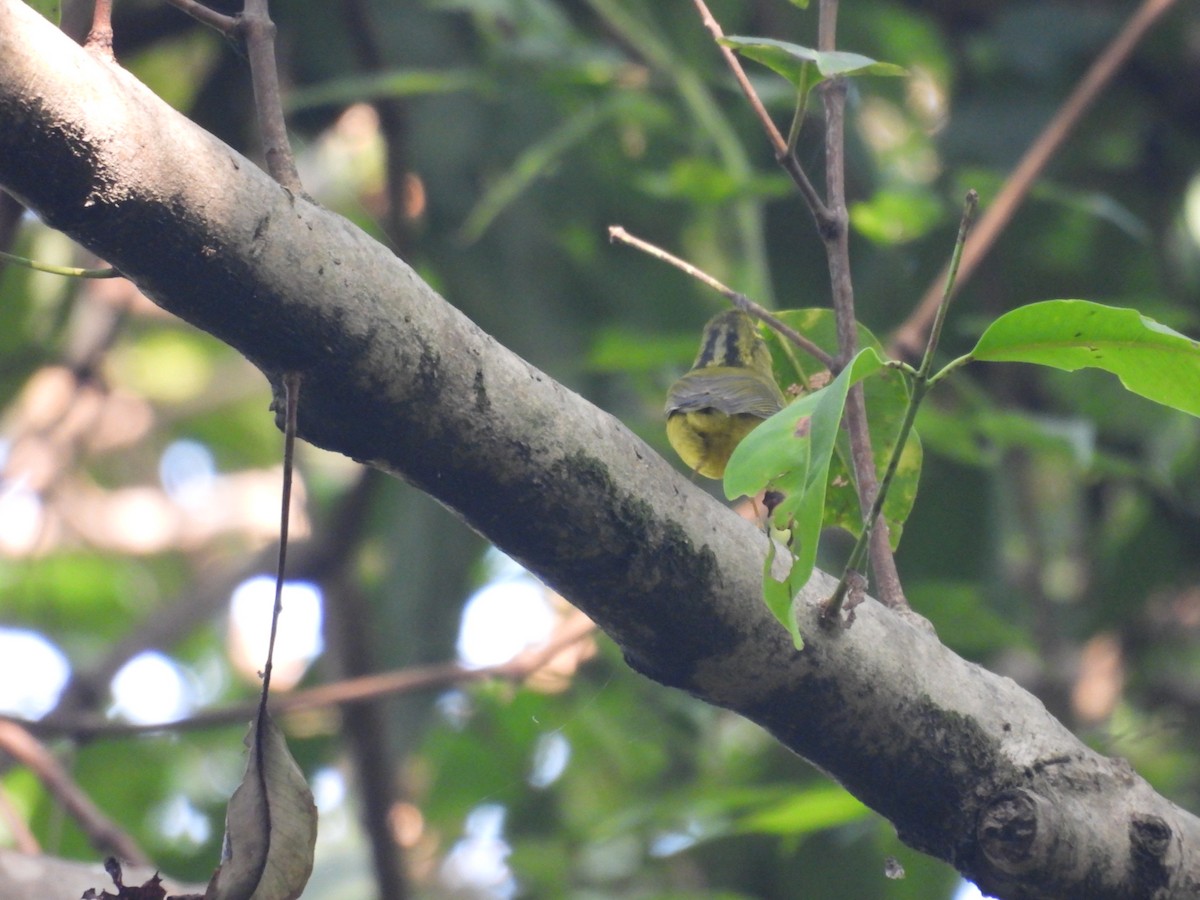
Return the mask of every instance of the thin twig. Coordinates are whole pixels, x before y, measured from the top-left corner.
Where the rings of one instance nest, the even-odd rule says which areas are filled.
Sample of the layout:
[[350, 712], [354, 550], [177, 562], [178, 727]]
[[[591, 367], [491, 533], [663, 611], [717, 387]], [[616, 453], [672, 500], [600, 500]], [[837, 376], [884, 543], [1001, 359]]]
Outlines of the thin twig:
[[111, 22], [112, 0], [94, 0], [92, 25], [84, 42], [84, 47], [100, 56], [109, 60], [113, 60], [113, 32]]
[[958, 234], [949, 265], [941, 301], [925, 350], [922, 362], [912, 381], [910, 397], [882, 480], [869, 512], [863, 519], [863, 529], [848, 559], [844, 573], [834, 592], [822, 606], [822, 620], [835, 621], [848, 595], [859, 589], [861, 577], [859, 571], [869, 542], [873, 543], [874, 529], [886, 527], [886, 522], [881, 518], [883, 506], [896, 472], [922, 400], [933, 384], [932, 373], [933, 362], [945, 317], [952, 298], [955, 279], [969, 231], [978, 205], [978, 194], [971, 189], [966, 195]]
[[91, 269], [85, 268], [60, 266], [40, 262], [5, 252], [0, 250], [0, 260], [8, 262], [33, 270], [70, 277], [76, 277], [90, 279], [102, 279], [122, 277], [120, 272], [111, 267]]
[[[825, 113], [825, 153], [826, 199], [829, 215], [820, 234], [826, 250], [838, 336], [838, 366], [847, 365], [857, 351], [857, 324], [849, 247], [849, 218], [845, 196], [845, 165], [844, 128], [846, 85], [844, 78], [834, 77], [821, 84]], [[850, 389], [845, 404], [844, 419], [849, 436], [851, 462], [864, 523], [879, 497], [879, 483], [866, 409], [864, 387], [859, 383]], [[876, 578], [878, 598], [890, 607], [904, 608], [907, 604], [891, 548], [889, 528], [885, 520], [869, 533], [871, 568]], [[828, 52], [836, 49], [837, 0], [821, 0], [818, 15], [818, 49]]]
[[[447, 686], [497, 678], [520, 681], [534, 674], [570, 646], [591, 634], [596, 626], [580, 613], [578, 619], [561, 628], [560, 636], [543, 647], [530, 649], [502, 664], [474, 669], [453, 663], [418, 666], [345, 680], [272, 698], [268, 706], [273, 715], [324, 709], [386, 696], [403, 695], [443, 688]], [[155, 733], [176, 733], [224, 726], [249, 721], [259, 710], [259, 700], [206, 711], [181, 719], [158, 723], [142, 724], [119, 722], [93, 715], [74, 717], [65, 716], [52, 722], [36, 722], [0, 715], [0, 724], [9, 722], [41, 737], [68, 736], [78, 739], [116, 738]]]
[[288, 138], [284, 117], [274, 45], [276, 29], [269, 15], [267, 0], [246, 0], [238, 24], [239, 32], [243, 38], [250, 66], [255, 104], [268, 172], [280, 185], [296, 194], [304, 193]]
[[273, 653], [276, 641], [278, 621], [282, 611], [282, 595], [286, 567], [294, 461], [294, 451], [299, 394], [301, 377], [297, 372], [287, 372], [282, 378], [285, 395], [285, 438], [283, 460], [283, 481], [281, 495], [280, 533], [276, 572], [274, 602], [265, 664], [263, 669], [259, 720], [266, 711], [273, 665]]
[[166, 0], [169, 4], [179, 9], [201, 23], [210, 27], [222, 34], [226, 37], [232, 39], [237, 27], [237, 18], [220, 13], [197, 0]]
[[705, 284], [724, 296], [733, 304], [766, 324], [801, 350], [816, 359], [828, 368], [832, 368], [835, 361], [831, 355], [802, 334], [783, 322], [766, 309], [739, 292], [735, 291], [699, 268], [657, 246], [630, 234], [622, 226], [609, 226], [609, 239], [625, 243], [677, 268]]
[[927, 382], [931, 377], [934, 359], [955, 287], [969, 233], [978, 207], [979, 197], [975, 190], [971, 189], [966, 193], [959, 229], [954, 248], [948, 267], [941, 301], [937, 309], [927, 342], [921, 365], [918, 371], [918, 378]]
[[303, 189], [288, 139], [283, 109], [274, 44], [276, 29], [270, 17], [267, 0], [245, 0], [242, 13], [237, 16], [226, 16], [195, 0], [167, 0], [173, 5], [243, 46], [250, 66], [253, 93], [267, 171], [280, 185], [296, 194], [303, 194]]
[[[1035, 182], [1092, 105], [1155, 22], [1174, 5], [1175, 0], [1145, 0], [1097, 59], [1027, 151], [975, 228], [963, 253], [957, 280], [958, 288], [966, 283], [1017, 211]], [[942, 286], [947, 278], [945, 269], [932, 283], [915, 310], [894, 333], [891, 343], [893, 355], [915, 355], [920, 349], [926, 332], [940, 303]]]
[[726, 35], [703, 0], [693, 0], [704, 25], [713, 36], [721, 53], [762, 127], [780, 165], [791, 177], [820, 225], [829, 216], [826, 206], [797, 159], [788, 142], [782, 135], [762, 103], [733, 50], [719, 42]]

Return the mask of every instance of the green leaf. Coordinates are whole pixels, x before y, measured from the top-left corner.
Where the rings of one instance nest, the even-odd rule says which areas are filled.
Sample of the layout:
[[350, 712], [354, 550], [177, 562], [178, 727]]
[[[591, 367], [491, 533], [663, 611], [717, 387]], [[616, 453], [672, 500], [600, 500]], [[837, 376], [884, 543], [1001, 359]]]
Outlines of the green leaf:
[[800, 90], [805, 84], [804, 69], [809, 64], [815, 65], [821, 76], [813, 82], [838, 75], [868, 75], [903, 76], [909, 74], [904, 68], [893, 64], [880, 62], [859, 54], [843, 51], [824, 52], [788, 42], [756, 37], [729, 36], [721, 38], [719, 42], [768, 67], [788, 80]]
[[869, 200], [853, 203], [849, 209], [851, 225], [861, 234], [876, 243], [884, 245], [904, 244], [923, 237], [943, 220], [943, 204], [930, 192], [918, 187], [885, 188], [878, 191]]
[[796, 561], [787, 579], [790, 584], [801, 586], [807, 582], [815, 565], [817, 546], [822, 526], [830, 463], [838, 437], [846, 398], [850, 386], [883, 368], [883, 358], [872, 348], [864, 348], [829, 385], [794, 402], [758, 427], [738, 445], [730, 459], [724, 480], [726, 496], [731, 499], [744, 495], [752, 496], [769, 487], [784, 494], [783, 499], [774, 509], [772, 518], [777, 528], [791, 530]]
[[[883, 476], [908, 403], [909, 383], [899, 371], [888, 369], [869, 379], [864, 385], [867, 413], [878, 478]], [[829, 471], [822, 527], [841, 527], [856, 536], [861, 532], [862, 519], [848, 436], [843, 430], [839, 437]], [[916, 433], [912, 431], [883, 510], [893, 549], [899, 545], [905, 523], [915, 502], [923, 459], [922, 443]], [[765, 336], [775, 361], [775, 374], [780, 385], [786, 389], [809, 389], [819, 377], [828, 379], [828, 372], [821, 363], [794, 350], [790, 344], [772, 332]], [[837, 319], [832, 310], [824, 308], [781, 311], [779, 318], [831, 353], [837, 351]], [[858, 325], [858, 342], [861, 347], [873, 347], [882, 357], [883, 347], [867, 328]]]
[[1081, 300], [1051, 300], [1025, 306], [1007, 313], [989, 326], [969, 355], [974, 360], [1036, 363], [1072, 372], [1085, 367], [1099, 368], [1116, 375], [1128, 390], [1172, 408], [1200, 417], [1200, 343], [1130, 309], [1116, 308]]

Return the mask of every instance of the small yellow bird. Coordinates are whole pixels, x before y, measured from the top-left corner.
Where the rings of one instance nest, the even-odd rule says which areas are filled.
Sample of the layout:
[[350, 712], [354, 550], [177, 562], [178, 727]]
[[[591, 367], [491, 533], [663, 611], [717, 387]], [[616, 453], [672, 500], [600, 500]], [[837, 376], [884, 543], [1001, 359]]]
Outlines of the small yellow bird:
[[771, 356], [754, 320], [744, 311], [730, 310], [714, 316], [705, 326], [702, 344], [692, 369], [673, 384], [668, 393], [665, 409], [668, 440], [682, 460], [695, 472], [713, 479], [722, 479], [729, 458], [740, 441], [762, 421], [784, 407], [784, 398], [773, 376]]

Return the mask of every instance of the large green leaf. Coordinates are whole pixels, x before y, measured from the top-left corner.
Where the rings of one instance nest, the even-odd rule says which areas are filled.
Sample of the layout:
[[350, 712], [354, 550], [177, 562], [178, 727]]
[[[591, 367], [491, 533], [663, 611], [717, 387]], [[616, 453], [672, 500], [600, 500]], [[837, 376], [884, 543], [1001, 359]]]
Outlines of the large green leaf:
[[[878, 477], [883, 478], [909, 397], [908, 381], [897, 371], [889, 369], [878, 373], [864, 384], [867, 415]], [[847, 435], [844, 430], [839, 436], [830, 465], [823, 519], [823, 527], [841, 527], [857, 537], [862, 527], [861, 509]], [[923, 461], [922, 443], [914, 430], [910, 436], [884, 507], [883, 516], [888, 525], [893, 549], [898, 546], [905, 522], [914, 505]], [[809, 389], [829, 376], [822, 363], [796, 350], [772, 332], [766, 339], [772, 351], [777, 379], [785, 390]], [[824, 308], [781, 311], [777, 317], [833, 354], [837, 349], [836, 318], [832, 310]], [[882, 355], [883, 347], [869, 330], [860, 325], [858, 329], [859, 346], [873, 348]]]
[[[772, 520], [778, 528], [791, 531], [796, 559], [786, 581], [790, 584], [802, 586], [809, 578], [815, 565], [817, 545], [822, 527], [829, 470], [839, 432], [846, 398], [851, 386], [883, 368], [883, 360], [873, 348], [864, 348], [830, 384], [797, 400], [759, 426], [735, 449], [727, 467], [724, 483], [727, 497], [752, 496], [767, 488], [782, 494], [782, 499], [773, 509]], [[789, 610], [784, 624], [794, 631]], [[771, 606], [776, 615], [781, 607], [777, 599]]]
[[1172, 408], [1200, 417], [1200, 343], [1130, 309], [1116, 308], [1081, 300], [1051, 300], [1025, 306], [1007, 313], [990, 325], [969, 355], [974, 360], [1036, 363], [1069, 371], [1090, 367], [1114, 373], [1128, 390]]
[[796, 616], [792, 612], [792, 602], [803, 586], [804, 582], [798, 579], [795, 566], [791, 567], [783, 580], [776, 579], [773, 574], [773, 570], [778, 548], [777, 542], [770, 540], [763, 566], [763, 598], [768, 609], [789, 632], [796, 650], [803, 650], [804, 644]]

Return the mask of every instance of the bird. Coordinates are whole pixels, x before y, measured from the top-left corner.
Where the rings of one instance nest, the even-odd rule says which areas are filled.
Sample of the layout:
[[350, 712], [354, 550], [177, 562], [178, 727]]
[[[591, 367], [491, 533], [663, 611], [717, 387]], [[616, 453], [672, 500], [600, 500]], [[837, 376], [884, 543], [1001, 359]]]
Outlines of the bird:
[[665, 405], [666, 429], [669, 442], [684, 463], [695, 473], [714, 480], [722, 478], [730, 456], [740, 441], [764, 420], [783, 408], [785, 401], [773, 375], [771, 355], [753, 318], [743, 310], [733, 309], [717, 314], [705, 326], [699, 351], [692, 368], [670, 387]]

